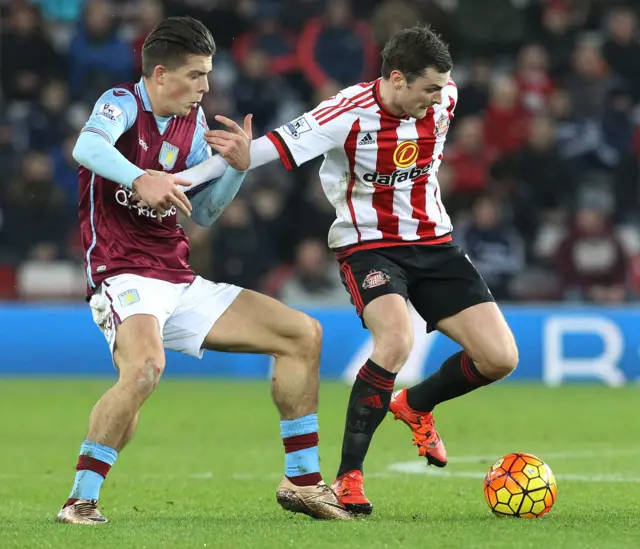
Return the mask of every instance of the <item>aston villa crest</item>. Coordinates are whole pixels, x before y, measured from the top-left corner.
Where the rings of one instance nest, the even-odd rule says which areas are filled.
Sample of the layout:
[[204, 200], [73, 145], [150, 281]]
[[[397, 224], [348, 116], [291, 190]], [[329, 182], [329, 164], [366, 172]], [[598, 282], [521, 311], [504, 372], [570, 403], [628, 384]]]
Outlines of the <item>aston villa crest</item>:
[[165, 141], [164, 141], [161, 147], [159, 158], [159, 162], [166, 171], [172, 170], [176, 163], [179, 151], [179, 148]]

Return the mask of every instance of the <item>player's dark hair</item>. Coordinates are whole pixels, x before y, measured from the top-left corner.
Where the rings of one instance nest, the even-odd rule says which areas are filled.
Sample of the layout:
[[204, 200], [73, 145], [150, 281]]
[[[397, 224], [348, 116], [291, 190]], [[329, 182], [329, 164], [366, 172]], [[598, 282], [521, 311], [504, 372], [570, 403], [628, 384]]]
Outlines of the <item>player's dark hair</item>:
[[451, 70], [453, 66], [452, 59], [447, 46], [442, 40], [440, 36], [428, 27], [416, 26], [398, 32], [392, 36], [385, 46], [382, 52], [382, 77], [389, 80], [392, 70], [398, 70], [404, 74], [408, 83], [423, 75], [426, 69], [432, 68], [441, 74]]
[[174, 69], [185, 63], [187, 58], [191, 55], [213, 55], [216, 51], [216, 45], [210, 32], [202, 22], [184, 15], [183, 17], [169, 17], [158, 23], [145, 40], [142, 50], [142, 74], [148, 77], [152, 75], [156, 65], [164, 65], [170, 69]]

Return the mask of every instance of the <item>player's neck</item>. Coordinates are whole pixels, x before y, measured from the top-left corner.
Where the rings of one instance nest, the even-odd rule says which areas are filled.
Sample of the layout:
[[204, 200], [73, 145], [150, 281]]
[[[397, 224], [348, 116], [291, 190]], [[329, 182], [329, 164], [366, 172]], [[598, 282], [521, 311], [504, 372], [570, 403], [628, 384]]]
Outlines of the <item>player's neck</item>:
[[393, 86], [390, 80], [383, 78], [380, 80], [379, 91], [379, 98], [386, 110], [392, 114], [398, 117], [403, 117], [405, 114], [402, 109], [395, 104], [392, 99], [394, 95], [393, 90]]
[[160, 106], [160, 102], [153, 84], [149, 79], [145, 77], [144, 82], [145, 87], [151, 106], [153, 114], [159, 117], [166, 118], [170, 118], [174, 114], [165, 110]]

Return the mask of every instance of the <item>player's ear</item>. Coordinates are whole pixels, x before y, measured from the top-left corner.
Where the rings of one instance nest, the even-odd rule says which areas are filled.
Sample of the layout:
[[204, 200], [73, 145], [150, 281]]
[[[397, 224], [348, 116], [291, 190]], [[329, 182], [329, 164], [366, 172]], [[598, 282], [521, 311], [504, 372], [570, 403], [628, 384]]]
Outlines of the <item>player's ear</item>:
[[155, 83], [159, 85], [163, 85], [165, 77], [167, 72], [167, 68], [165, 66], [161, 65], [157, 65], [154, 69], [153, 74], [153, 78]]
[[397, 70], [393, 70], [390, 75], [390, 79], [394, 89], [399, 90], [404, 86], [405, 82], [405, 78], [402, 72]]

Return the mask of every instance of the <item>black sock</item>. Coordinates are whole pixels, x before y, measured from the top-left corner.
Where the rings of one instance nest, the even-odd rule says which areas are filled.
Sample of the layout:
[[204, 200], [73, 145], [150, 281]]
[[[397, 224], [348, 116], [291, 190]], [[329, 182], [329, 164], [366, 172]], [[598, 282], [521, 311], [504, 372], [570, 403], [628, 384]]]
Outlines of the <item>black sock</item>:
[[338, 472], [338, 476], [355, 469], [362, 471], [364, 459], [368, 450], [373, 435], [388, 411], [396, 375], [384, 369], [369, 359], [359, 372], [352, 389], [347, 411], [346, 423], [342, 449], [342, 458]]
[[420, 383], [407, 390], [407, 402], [410, 407], [417, 411], [425, 412], [433, 410], [437, 404], [458, 397], [495, 381], [486, 377], [479, 372], [473, 361], [466, 352], [461, 351], [448, 358], [442, 365], [438, 371]]

